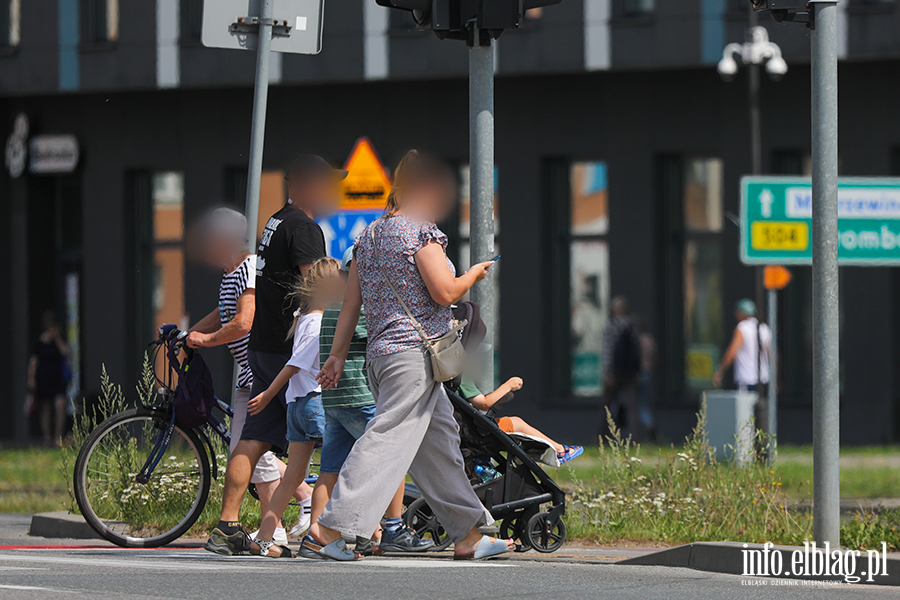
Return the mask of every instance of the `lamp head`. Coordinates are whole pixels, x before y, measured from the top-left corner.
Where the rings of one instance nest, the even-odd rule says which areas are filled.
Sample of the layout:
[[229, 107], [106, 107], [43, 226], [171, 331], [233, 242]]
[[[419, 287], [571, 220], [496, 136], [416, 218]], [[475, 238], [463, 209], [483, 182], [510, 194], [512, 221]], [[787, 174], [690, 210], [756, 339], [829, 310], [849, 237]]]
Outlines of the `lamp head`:
[[766, 63], [765, 68], [771, 79], [778, 82], [788, 71], [788, 66], [784, 59], [780, 56], [776, 56], [769, 59]]
[[726, 55], [721, 59], [717, 65], [717, 71], [722, 79], [725, 81], [729, 81], [733, 80], [738, 70], [737, 62], [730, 55]]

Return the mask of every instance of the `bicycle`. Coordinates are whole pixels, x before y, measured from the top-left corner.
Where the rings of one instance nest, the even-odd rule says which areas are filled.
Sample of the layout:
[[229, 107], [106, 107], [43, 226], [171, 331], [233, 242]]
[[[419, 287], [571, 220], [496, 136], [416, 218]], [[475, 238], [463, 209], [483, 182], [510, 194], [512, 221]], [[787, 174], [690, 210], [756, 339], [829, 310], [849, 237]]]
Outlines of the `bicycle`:
[[[207, 427], [228, 447], [232, 436], [226, 425], [210, 412], [207, 423], [191, 429], [180, 426], [176, 421], [173, 405], [177, 376], [168, 352], [163, 352], [166, 367], [164, 376], [154, 373], [158, 385], [157, 401], [149, 406], [140, 401], [138, 406], [111, 416], [98, 425], [86, 439], [75, 462], [74, 489], [77, 504], [88, 524], [103, 538], [122, 547], [143, 548], [164, 546], [184, 535], [199, 518], [207, 502], [212, 480], [218, 479], [219, 467], [212, 440], [206, 431]], [[173, 357], [183, 352], [183, 364], [189, 364], [195, 352], [186, 345], [187, 332], [180, 331], [173, 325], [165, 325], [159, 328], [159, 338], [151, 343], [151, 364], [158, 367], [160, 350], [174, 349]], [[214, 407], [231, 419], [235, 411], [216, 396]], [[315, 484], [315, 476], [307, 478], [307, 483]]]

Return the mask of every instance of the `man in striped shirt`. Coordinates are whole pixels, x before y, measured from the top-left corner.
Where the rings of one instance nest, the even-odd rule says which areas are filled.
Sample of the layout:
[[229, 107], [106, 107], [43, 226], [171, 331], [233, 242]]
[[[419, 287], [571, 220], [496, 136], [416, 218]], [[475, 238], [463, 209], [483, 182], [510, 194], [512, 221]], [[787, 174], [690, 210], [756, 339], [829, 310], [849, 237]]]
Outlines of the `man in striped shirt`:
[[[246, 249], [247, 221], [241, 213], [227, 208], [219, 208], [208, 214], [200, 223], [197, 234], [199, 258], [225, 271], [219, 287], [218, 307], [189, 330], [188, 345], [193, 348], [227, 345], [240, 368], [234, 398], [234, 415], [231, 426], [231, 452], [238, 443], [245, 420], [253, 377], [247, 358], [250, 331], [254, 320], [255, 307], [256, 257]], [[268, 503], [282, 476], [285, 464], [268, 451], [257, 464], [251, 480], [257, 487], [262, 513], [266, 510]]]

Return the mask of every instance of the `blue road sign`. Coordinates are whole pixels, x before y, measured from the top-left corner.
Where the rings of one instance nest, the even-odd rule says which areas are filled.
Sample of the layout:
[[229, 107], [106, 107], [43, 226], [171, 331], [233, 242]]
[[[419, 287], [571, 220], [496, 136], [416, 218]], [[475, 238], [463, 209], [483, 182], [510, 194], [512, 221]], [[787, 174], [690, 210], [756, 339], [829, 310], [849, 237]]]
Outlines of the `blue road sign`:
[[317, 220], [323, 231], [326, 243], [326, 249], [329, 255], [340, 260], [347, 248], [354, 244], [356, 238], [365, 228], [368, 224], [384, 214], [382, 209], [373, 211], [343, 211]]

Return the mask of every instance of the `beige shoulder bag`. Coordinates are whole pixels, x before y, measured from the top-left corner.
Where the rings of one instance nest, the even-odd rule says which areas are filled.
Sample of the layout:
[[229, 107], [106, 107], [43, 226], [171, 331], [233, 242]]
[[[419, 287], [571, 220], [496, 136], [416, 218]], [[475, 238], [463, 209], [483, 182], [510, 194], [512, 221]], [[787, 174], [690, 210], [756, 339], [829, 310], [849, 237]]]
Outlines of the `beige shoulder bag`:
[[429, 339], [421, 325], [415, 318], [387, 275], [380, 263], [377, 247], [376, 234], [376, 226], [374, 222], [371, 226], [371, 236], [375, 261], [386, 283], [409, 317], [423, 341], [424, 345], [430, 356], [433, 369], [433, 379], [438, 382], [446, 382], [456, 377], [462, 373], [465, 362], [465, 351], [462, 341], [462, 331], [467, 324], [467, 320], [453, 320], [447, 333], [435, 339]]

